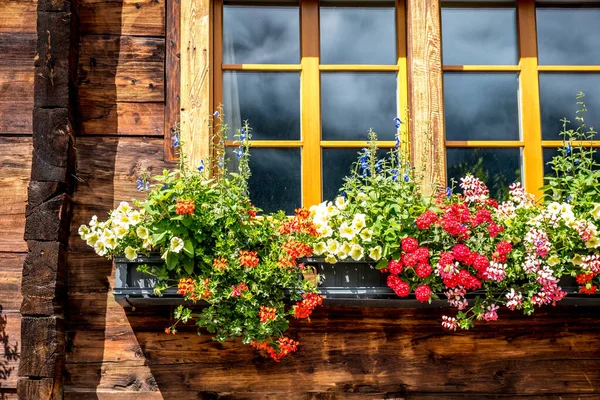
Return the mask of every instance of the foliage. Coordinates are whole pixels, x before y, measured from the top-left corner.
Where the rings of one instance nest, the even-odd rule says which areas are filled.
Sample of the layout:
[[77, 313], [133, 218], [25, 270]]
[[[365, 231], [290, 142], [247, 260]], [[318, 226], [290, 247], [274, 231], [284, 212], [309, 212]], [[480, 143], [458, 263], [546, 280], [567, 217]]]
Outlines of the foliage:
[[[181, 305], [175, 312], [176, 323], [166, 329], [168, 334], [175, 334], [179, 323], [194, 320], [199, 328], [205, 328], [220, 342], [238, 337], [244, 342], [264, 351], [276, 360], [296, 350], [298, 342], [282, 336], [289, 326], [288, 317], [307, 318], [321, 301], [313, 284], [303, 278], [303, 265], [298, 265], [296, 259], [311, 255], [311, 244], [316, 231], [309, 221], [307, 210], [298, 209], [295, 217], [289, 219], [282, 213], [257, 218], [258, 209], [249, 200], [247, 181], [250, 175], [248, 164], [251, 133], [247, 124], [236, 134], [239, 146], [234, 152], [239, 161], [237, 172], [228, 172], [224, 158], [224, 139], [227, 130], [218, 111], [215, 115], [215, 136], [211, 139], [213, 156], [192, 170], [186, 164], [185, 156], [181, 154], [179, 168], [153, 178], [151, 186], [145, 178], [139, 181], [139, 189], [150, 189], [144, 202], [134, 201], [135, 208], [124, 202], [111, 212], [107, 221], [99, 222], [95, 216], [89, 225], [80, 227], [79, 233], [98, 254], [109, 258], [122, 254], [132, 261], [140, 254], [159, 252], [165, 264], [158, 266], [144, 266], [141, 271], [157, 276], [156, 295], [177, 284], [178, 292], [193, 302], [203, 300], [207, 305], [199, 313]], [[175, 133], [174, 142], [179, 145], [180, 138]], [[290, 307], [287, 299], [297, 303]]]

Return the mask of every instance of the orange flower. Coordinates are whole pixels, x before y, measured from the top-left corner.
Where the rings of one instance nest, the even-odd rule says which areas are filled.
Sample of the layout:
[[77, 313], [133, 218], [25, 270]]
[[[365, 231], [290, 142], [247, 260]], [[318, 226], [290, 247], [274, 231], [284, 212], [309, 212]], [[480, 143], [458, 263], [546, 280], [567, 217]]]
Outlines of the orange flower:
[[260, 321], [263, 323], [277, 319], [276, 318], [276, 308], [261, 306], [260, 308], [259, 315]]
[[180, 294], [184, 296], [188, 296], [192, 295], [195, 291], [195, 286], [196, 282], [194, 279], [190, 278], [181, 278], [178, 285], [178, 289], [177, 294]]
[[194, 200], [190, 199], [177, 199], [176, 206], [176, 213], [177, 215], [194, 214], [195, 209], [195, 205]]
[[218, 270], [223, 271], [228, 268], [228, 263], [226, 258], [221, 257], [213, 260], [213, 268], [217, 269]]
[[240, 253], [239, 259], [240, 263], [243, 267], [249, 267], [253, 268], [257, 266], [258, 265], [260, 260], [259, 259], [256, 251], [241, 250]]

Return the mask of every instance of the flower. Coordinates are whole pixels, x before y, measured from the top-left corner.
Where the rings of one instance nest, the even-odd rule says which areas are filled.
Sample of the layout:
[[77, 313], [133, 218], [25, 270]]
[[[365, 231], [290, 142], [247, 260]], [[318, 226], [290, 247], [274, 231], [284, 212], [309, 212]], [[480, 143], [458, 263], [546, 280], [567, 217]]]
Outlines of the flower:
[[175, 207], [177, 216], [178, 215], [184, 215], [188, 214], [190, 215], [194, 214], [195, 208], [195, 204], [194, 200], [190, 199], [184, 199], [180, 198], [178, 199], [177, 199]]
[[278, 309], [270, 307], [262, 306], [260, 308], [259, 315], [259, 319], [261, 323], [266, 323], [270, 321], [272, 321], [276, 319], [276, 314], [277, 310]]
[[559, 264], [560, 262], [560, 258], [555, 254], [554, 254], [549, 257], [548, 257], [547, 261], [546, 261], [549, 266], [555, 266]]
[[149, 182], [144, 180], [145, 179], [138, 179], [136, 180], [137, 186], [137, 190], [140, 191], [144, 190], [147, 191], [149, 190]]
[[456, 318], [452, 317], [449, 317], [445, 315], [443, 316], [442, 317], [442, 327], [443, 327], [449, 330], [454, 330], [454, 331], [458, 328], [458, 324]]
[[407, 237], [402, 239], [401, 244], [402, 250], [407, 253], [411, 253], [417, 249], [419, 245], [419, 244], [416, 239], [415, 239], [411, 237]]
[[352, 227], [355, 232], [357, 232], [364, 228], [366, 225], [365, 216], [366, 218], [365, 214], [357, 213], [356, 215], [355, 213], [352, 223]]
[[202, 160], [204, 159], [200, 160], [200, 163], [197, 169], [198, 169], [199, 172], [202, 172], [203, 171], [205, 167], [204, 166], [204, 160]]
[[335, 264], [337, 261], [336, 256], [332, 254], [328, 254], [325, 258], [325, 262], [331, 264]]
[[82, 239], [85, 239], [85, 236], [90, 233], [90, 229], [85, 225], [81, 225], [78, 230], [78, 233]]
[[401, 119], [399, 117], [395, 117], [394, 120], [395, 124], [395, 128], [398, 129], [399, 129], [402, 123]]
[[325, 242], [319, 242], [315, 244], [313, 248], [313, 253], [316, 255], [322, 255], [326, 250], [326, 246]]
[[179, 140], [179, 135], [178, 133], [174, 133], [172, 137], [173, 145], [174, 147], [178, 147], [180, 143]]
[[178, 253], [182, 250], [184, 246], [184, 241], [180, 238], [175, 236], [171, 238], [170, 242], [169, 251], [176, 253]]
[[326, 249], [328, 253], [335, 255], [337, 254], [340, 248], [340, 245], [338, 241], [334, 239], [329, 239], [326, 244], [327, 244], [327, 248]]
[[364, 254], [364, 250], [360, 245], [356, 244], [354, 244], [349, 254], [355, 261], [361, 260], [362, 259]]
[[373, 231], [369, 229], [363, 229], [359, 234], [361, 238], [364, 242], [371, 242], [373, 233]]
[[239, 257], [239, 261], [242, 267], [251, 268], [256, 268], [260, 261], [256, 251], [241, 250], [240, 253]]
[[377, 261], [381, 259], [382, 255], [382, 250], [381, 246], [377, 245], [369, 250], [369, 258], [370, 258], [375, 261]]
[[600, 219], [600, 204], [598, 203], [594, 203], [594, 209], [589, 213], [596, 219]]
[[138, 226], [136, 229], [136, 235], [141, 239], [147, 239], [149, 236], [149, 231], [146, 227], [142, 226]]
[[432, 292], [429, 286], [425, 285], [420, 285], [422, 286], [418, 286], [415, 290], [415, 295], [418, 301], [422, 302], [423, 303], [429, 301], [431, 296]]
[[350, 226], [345, 222], [343, 222], [340, 227], [339, 229], [340, 237], [350, 240], [351, 240], [355, 237], [356, 233], [355, 229], [351, 226]]
[[406, 282], [402, 280], [396, 275], [389, 275], [387, 279], [387, 285], [395, 292], [397, 296], [402, 297], [407, 297], [410, 293], [410, 285]]
[[343, 210], [347, 206], [347, 202], [343, 196], [338, 196], [335, 201], [335, 206], [338, 208]]

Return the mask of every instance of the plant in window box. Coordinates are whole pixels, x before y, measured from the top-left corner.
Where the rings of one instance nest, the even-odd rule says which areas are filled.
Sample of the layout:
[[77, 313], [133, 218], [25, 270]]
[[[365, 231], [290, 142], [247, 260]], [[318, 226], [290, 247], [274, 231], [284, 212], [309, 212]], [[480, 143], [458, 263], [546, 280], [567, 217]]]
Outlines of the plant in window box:
[[193, 170], [187, 167], [182, 153], [179, 168], [152, 179], [155, 183], [149, 187], [143, 178], [139, 183], [142, 189], [149, 189], [146, 200], [134, 202], [134, 207], [124, 202], [109, 214], [108, 220], [99, 222], [95, 216], [89, 225], [80, 227], [79, 233], [98, 254], [110, 258], [123, 254], [134, 262], [138, 256], [159, 253], [158, 261], [139, 268], [142, 272], [155, 278], [154, 291], [158, 296], [173, 287], [190, 302], [204, 301], [205, 305], [199, 312], [181, 304], [175, 311], [176, 322], [165, 330], [170, 334], [176, 334], [178, 324], [194, 320], [198, 328], [206, 328], [219, 341], [241, 337], [243, 342], [264, 351], [276, 361], [297, 349], [297, 342], [282, 335], [288, 327], [290, 317], [307, 318], [322, 301], [313, 284], [303, 279], [301, 274], [303, 267], [295, 260], [312, 254], [310, 244], [316, 232], [308, 218], [308, 211], [299, 209], [295, 217], [289, 219], [282, 213], [256, 218], [257, 209], [251, 204], [248, 194], [250, 130], [247, 125], [238, 133], [239, 147], [234, 151], [239, 160], [238, 172], [227, 171], [224, 156], [224, 140], [226, 128], [216, 112], [216, 137], [212, 138], [214, 157]]

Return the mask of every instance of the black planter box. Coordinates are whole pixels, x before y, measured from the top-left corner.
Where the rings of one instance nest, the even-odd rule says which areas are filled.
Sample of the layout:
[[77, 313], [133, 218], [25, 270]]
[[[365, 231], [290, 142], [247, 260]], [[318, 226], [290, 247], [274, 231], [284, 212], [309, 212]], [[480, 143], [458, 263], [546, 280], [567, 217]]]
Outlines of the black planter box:
[[[406, 298], [399, 298], [387, 285], [387, 274], [383, 274], [375, 268], [375, 263], [350, 261], [339, 262], [331, 265], [320, 258], [308, 258], [301, 261], [307, 265], [315, 267], [317, 273], [323, 277], [319, 285], [319, 293], [325, 296], [325, 304], [330, 305], [381, 307], [402, 307], [406, 308], [427, 307], [449, 307], [445, 297], [442, 293], [440, 299], [425, 304], [418, 302], [412, 294]], [[115, 259], [116, 270], [115, 285], [113, 292], [116, 301], [124, 307], [145, 306], [173, 306], [186, 303], [182, 296], [177, 294], [177, 289], [173, 288], [168, 289], [160, 296], [155, 295], [153, 289], [155, 278], [136, 270], [139, 265], [160, 265], [164, 263], [158, 254], [145, 257], [139, 257], [133, 261], [120, 257]], [[565, 278], [561, 283], [562, 287], [569, 295], [558, 304], [563, 305], [581, 305], [600, 306], [600, 296], [579, 295], [577, 286], [572, 278]]]

